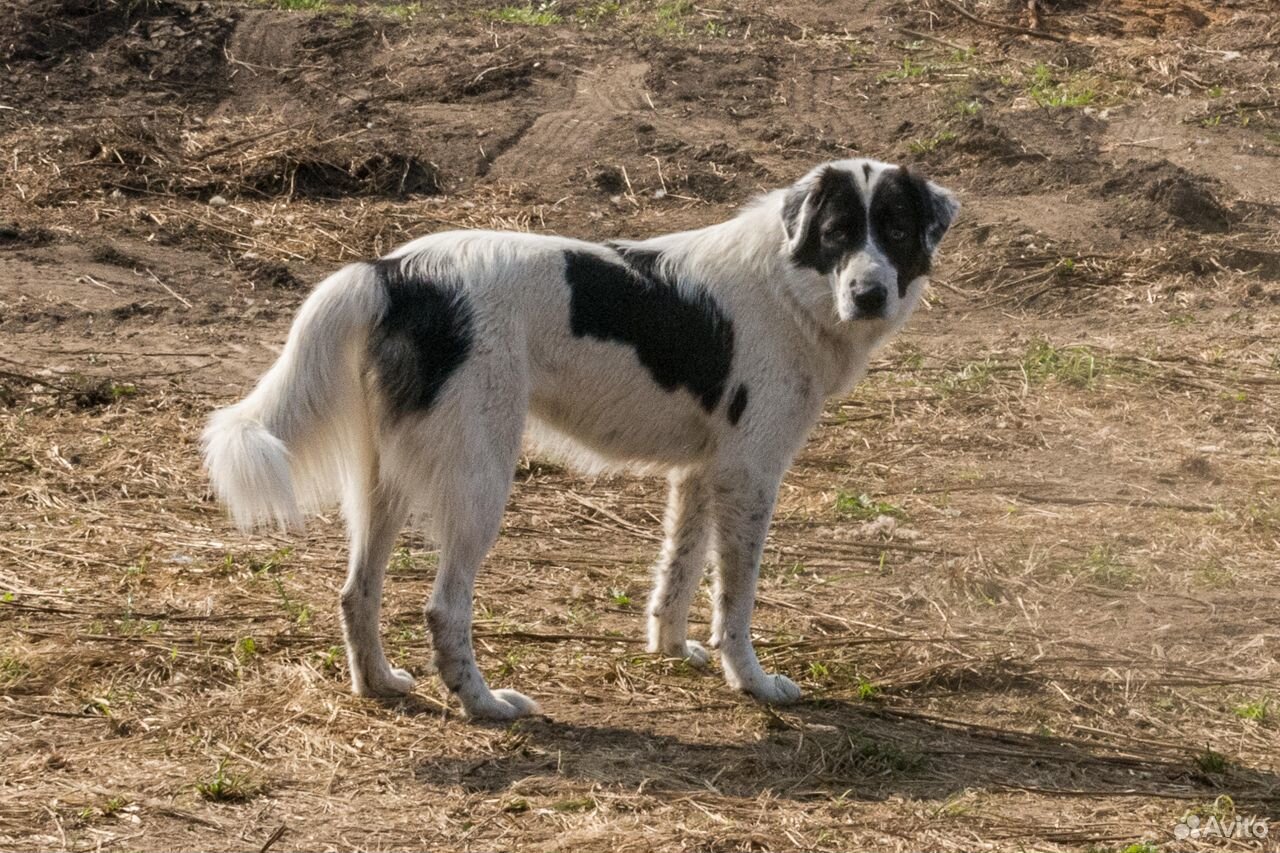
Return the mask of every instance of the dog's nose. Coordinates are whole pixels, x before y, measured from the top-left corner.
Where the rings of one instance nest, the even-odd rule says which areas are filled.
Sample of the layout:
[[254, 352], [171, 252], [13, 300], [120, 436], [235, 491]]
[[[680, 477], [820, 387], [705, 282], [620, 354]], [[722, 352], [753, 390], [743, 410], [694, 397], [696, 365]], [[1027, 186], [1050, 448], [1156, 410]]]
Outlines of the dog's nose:
[[887, 289], [879, 284], [859, 291], [854, 298], [854, 303], [860, 314], [871, 316], [878, 316], [883, 312], [887, 299]]

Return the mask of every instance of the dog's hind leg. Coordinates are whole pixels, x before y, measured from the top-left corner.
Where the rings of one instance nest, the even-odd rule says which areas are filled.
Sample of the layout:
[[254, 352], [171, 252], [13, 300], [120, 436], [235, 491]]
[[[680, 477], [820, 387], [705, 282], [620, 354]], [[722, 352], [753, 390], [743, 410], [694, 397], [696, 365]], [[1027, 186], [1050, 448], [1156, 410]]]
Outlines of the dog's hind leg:
[[648, 648], [650, 652], [683, 659], [701, 668], [708, 663], [709, 654], [701, 644], [687, 639], [689, 609], [703, 574], [710, 535], [710, 490], [701, 471], [685, 469], [671, 473], [668, 503], [664, 524], [666, 539], [654, 570], [655, 583], [648, 607]]
[[414, 679], [407, 671], [391, 667], [386, 659], [380, 638], [379, 619], [385, 569], [397, 537], [407, 517], [403, 502], [391, 496], [381, 487], [365, 488], [351, 487], [359, 491], [348, 495], [344, 508], [350, 535], [350, 556], [348, 577], [340, 595], [340, 611], [354, 693], [363, 696], [394, 696], [407, 694], [413, 687]]
[[[523, 406], [522, 395], [494, 391], [483, 409], [461, 415], [466, 430], [459, 433], [458, 446], [448, 446], [449, 463], [441, 474], [433, 514], [440, 547], [439, 569], [425, 616], [432, 636], [435, 666], [443, 682], [460, 700], [468, 717], [475, 719], [508, 720], [539, 712], [536, 703], [514, 690], [490, 690], [476, 664], [471, 633], [475, 578], [499, 531], [519, 449], [523, 423], [516, 406]], [[513, 409], [503, 412], [496, 401], [510, 403]]]
[[727, 683], [763, 702], [783, 704], [798, 700], [801, 694], [797, 685], [785, 676], [766, 673], [760, 665], [752, 644], [750, 629], [760, 562], [780, 479], [742, 471], [717, 473], [714, 482], [714, 532], [717, 556], [716, 621], [713, 630], [718, 635], [721, 660]]

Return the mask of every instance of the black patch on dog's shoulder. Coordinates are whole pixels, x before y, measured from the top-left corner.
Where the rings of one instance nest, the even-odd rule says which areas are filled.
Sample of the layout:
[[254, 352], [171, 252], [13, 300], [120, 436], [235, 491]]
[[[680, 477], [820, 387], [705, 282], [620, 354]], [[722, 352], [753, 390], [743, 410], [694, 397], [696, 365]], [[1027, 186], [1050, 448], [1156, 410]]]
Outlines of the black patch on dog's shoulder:
[[604, 244], [617, 253], [625, 263], [645, 279], [654, 280], [658, 278], [657, 266], [662, 254], [656, 250], [625, 246], [611, 241]]
[[623, 262], [615, 262], [590, 251], [566, 251], [566, 280], [570, 288], [570, 327], [573, 335], [630, 345], [655, 382], [667, 392], [683, 387], [697, 399], [706, 411], [711, 412], [722, 398], [733, 358], [733, 325], [708, 294], [688, 295], [658, 273], [658, 255], [645, 249], [615, 248]]
[[403, 259], [382, 259], [371, 264], [387, 298], [387, 311], [372, 331], [369, 343], [369, 357], [380, 387], [386, 396], [392, 417], [397, 419], [411, 413], [428, 411], [438, 398], [449, 379], [466, 360], [472, 345], [472, 314], [465, 295], [455, 283], [429, 279], [405, 267]]
[[797, 265], [811, 268], [822, 274], [828, 274], [839, 265], [842, 258], [863, 248], [867, 237], [867, 218], [862, 196], [852, 173], [842, 169], [828, 168], [820, 174], [808, 194], [794, 193], [784, 202], [783, 216], [790, 230], [796, 225], [802, 206], [811, 198], [815, 209], [807, 223], [792, 256]]
[[745, 384], [739, 384], [732, 398], [727, 411], [727, 416], [730, 424], [736, 426], [741, 418], [746, 408], [748, 401], [748, 393]]
[[932, 222], [933, 208], [929, 198], [930, 191], [924, 179], [900, 167], [884, 172], [873, 191], [870, 207], [870, 227], [877, 243], [897, 269], [900, 298], [905, 296], [911, 282], [930, 271], [931, 256], [926, 243], [927, 230]]

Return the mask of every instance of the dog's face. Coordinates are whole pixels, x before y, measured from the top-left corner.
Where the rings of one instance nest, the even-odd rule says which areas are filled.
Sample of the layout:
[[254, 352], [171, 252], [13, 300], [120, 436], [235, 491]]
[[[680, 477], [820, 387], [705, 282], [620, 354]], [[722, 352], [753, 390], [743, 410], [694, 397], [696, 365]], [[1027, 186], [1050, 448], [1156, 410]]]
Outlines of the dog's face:
[[808, 174], [786, 193], [782, 216], [791, 261], [826, 277], [831, 287], [837, 319], [842, 323], [851, 321], [891, 323], [904, 315], [921, 295], [935, 250], [960, 208], [952, 193], [904, 168], [869, 160], [848, 160], [829, 163]]

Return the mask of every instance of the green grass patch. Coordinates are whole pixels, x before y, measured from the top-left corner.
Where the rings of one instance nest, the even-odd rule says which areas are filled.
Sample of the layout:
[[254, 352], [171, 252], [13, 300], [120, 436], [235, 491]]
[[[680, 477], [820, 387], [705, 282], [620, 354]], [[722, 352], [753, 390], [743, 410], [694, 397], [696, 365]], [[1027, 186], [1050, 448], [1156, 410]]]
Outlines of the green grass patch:
[[377, 6], [376, 10], [383, 15], [406, 22], [411, 21], [425, 10], [421, 2], [411, 2], [409, 3], [399, 3]]
[[887, 515], [899, 519], [906, 519], [906, 513], [902, 508], [889, 502], [876, 500], [863, 493], [856, 494], [841, 491], [836, 494], [834, 506], [837, 513], [843, 517], [854, 520], [873, 520], [883, 515]]
[[1259, 700], [1242, 704], [1235, 707], [1234, 712], [1239, 718], [1261, 723], [1269, 719], [1270, 715], [1270, 699], [1265, 697]]
[[286, 590], [280, 577], [272, 574], [270, 578], [281, 601], [282, 608], [299, 627], [304, 627], [309, 624], [311, 617], [311, 612], [307, 604], [291, 598]]
[[502, 8], [490, 13], [493, 19], [507, 23], [528, 26], [549, 26], [562, 23], [564, 19], [557, 10], [557, 2], [543, 2], [535, 5], [531, 4], [524, 6], [510, 6]]
[[1242, 518], [1246, 526], [1255, 530], [1268, 533], [1280, 530], [1280, 502], [1260, 496], [1258, 500], [1252, 501], [1246, 505], [1242, 512]]
[[1126, 563], [1107, 545], [1098, 545], [1091, 549], [1085, 558], [1071, 568], [1071, 573], [1084, 578], [1100, 586], [1115, 589], [1124, 589], [1132, 585], [1138, 579], [1138, 572], [1134, 567]]
[[[254, 575], [277, 573], [288, 561], [292, 555], [293, 547], [283, 547], [272, 552], [263, 558], [250, 558], [247, 567]], [[233, 561], [232, 555], [227, 555], [226, 560]]]
[[880, 687], [866, 678], [860, 677], [855, 687], [855, 694], [858, 699], [866, 701], [873, 700], [879, 697], [880, 693]]
[[245, 664], [254, 658], [259, 652], [259, 647], [256, 641], [253, 637], [247, 636], [239, 639], [233, 645], [233, 655], [238, 663]]
[[1083, 81], [1069, 76], [1065, 82], [1059, 82], [1050, 67], [1044, 63], [1038, 63], [1033, 69], [1027, 93], [1040, 107], [1080, 108], [1094, 103], [1098, 97], [1098, 93]]
[[906, 80], [919, 78], [927, 74], [930, 69], [927, 64], [918, 63], [906, 56], [899, 67], [891, 71], [885, 72], [878, 77], [879, 82]]
[[438, 552], [431, 552], [415, 556], [412, 550], [406, 546], [402, 546], [394, 551], [389, 562], [388, 573], [396, 575], [420, 575], [430, 568], [438, 565]]
[[616, 18], [622, 14], [622, 4], [613, 0], [608, 0], [604, 2], [597, 2], [584, 5], [574, 9], [573, 18], [580, 23], [589, 25]]
[[697, 10], [694, 3], [689, 0], [664, 0], [655, 8], [656, 28], [659, 33], [667, 36], [684, 37], [691, 34], [690, 20]]
[[14, 656], [8, 655], [0, 657], [0, 688], [7, 690], [17, 685], [29, 675], [30, 669], [28, 665]]
[[1042, 383], [1052, 379], [1077, 388], [1091, 388], [1106, 371], [1107, 365], [1097, 359], [1088, 348], [1079, 346], [1058, 348], [1041, 338], [1030, 344], [1021, 363], [1028, 380], [1034, 383]]
[[224, 760], [219, 762], [213, 774], [209, 777], [196, 783], [195, 790], [203, 799], [213, 802], [244, 802], [260, 792], [260, 787], [251, 781], [245, 774], [232, 770]]
[[960, 370], [943, 374], [934, 384], [935, 390], [942, 396], [979, 393], [988, 389], [994, 381], [994, 364], [988, 360], [978, 362], [970, 362], [962, 366]]
[[325, 651], [315, 653], [321, 668], [325, 673], [335, 672], [340, 664], [345, 658], [345, 651], [343, 647], [339, 646], [331, 646]]
[[911, 152], [918, 155], [930, 152], [935, 150], [940, 146], [953, 141], [957, 138], [957, 134], [949, 130], [943, 130], [931, 137], [914, 140], [909, 143], [909, 148]]

